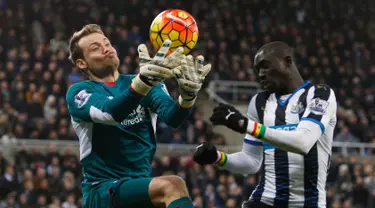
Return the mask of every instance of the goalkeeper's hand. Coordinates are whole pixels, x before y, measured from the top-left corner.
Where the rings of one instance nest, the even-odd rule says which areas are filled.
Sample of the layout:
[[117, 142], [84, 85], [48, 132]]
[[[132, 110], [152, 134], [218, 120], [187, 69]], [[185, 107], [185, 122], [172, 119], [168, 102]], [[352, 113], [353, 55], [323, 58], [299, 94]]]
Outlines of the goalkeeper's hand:
[[178, 81], [180, 94], [180, 104], [185, 102], [185, 107], [189, 107], [193, 105], [196, 97], [201, 88], [206, 76], [211, 70], [211, 64], [204, 65], [204, 57], [200, 55], [195, 58], [191, 55], [183, 56], [181, 61], [181, 65], [173, 69], [173, 72]]
[[177, 48], [173, 53], [166, 57], [170, 47], [171, 41], [169, 40], [165, 40], [162, 46], [153, 58], [150, 57], [149, 53], [145, 44], [140, 44], [138, 47], [140, 71], [138, 75], [133, 79], [132, 86], [134, 90], [143, 95], [147, 94], [150, 89], [154, 86], [159, 84], [165, 80], [174, 76], [171, 69], [177, 67], [180, 63], [183, 56], [183, 48]]
[[214, 145], [207, 142], [203, 142], [203, 143], [199, 145], [196, 149], [196, 152], [194, 153], [193, 160], [199, 164], [202, 165], [212, 164], [215, 163], [218, 159], [218, 153], [216, 148]]

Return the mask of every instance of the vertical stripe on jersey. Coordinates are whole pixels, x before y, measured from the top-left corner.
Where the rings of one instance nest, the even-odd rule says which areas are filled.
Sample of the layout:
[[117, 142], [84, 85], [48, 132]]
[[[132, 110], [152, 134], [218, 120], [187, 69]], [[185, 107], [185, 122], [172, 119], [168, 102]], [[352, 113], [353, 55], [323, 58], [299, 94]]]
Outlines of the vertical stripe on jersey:
[[[295, 206], [302, 207], [304, 203], [304, 155], [298, 154], [292, 152], [288, 152], [288, 162], [289, 168], [288, 166], [289, 176], [289, 206]], [[287, 124], [294, 124], [296, 128], [304, 112], [306, 104], [306, 100], [308, 89], [307, 85], [305, 88], [295, 93], [293, 97], [291, 97], [287, 106], [285, 119]], [[289, 131], [294, 131], [294, 129], [290, 128]], [[298, 204], [295, 202], [299, 202]]]
[[305, 167], [304, 165], [304, 170], [305, 174], [304, 181], [305, 196], [304, 207], [307, 208], [313, 208], [318, 207], [318, 199], [319, 193], [317, 185], [318, 181], [319, 164], [318, 159], [318, 152], [317, 143], [315, 143], [315, 144], [307, 155], [305, 156], [304, 161]]
[[[305, 172], [304, 183], [305, 195], [304, 208], [313, 208], [318, 207], [319, 196], [318, 183], [319, 164], [318, 155], [318, 147], [316, 142], [315, 144], [311, 149], [309, 153], [304, 157], [304, 168]], [[330, 88], [318, 87], [314, 86], [309, 92], [313, 91], [314, 92], [308, 95], [307, 100], [313, 99], [318, 97], [323, 100], [328, 100], [330, 96]], [[322, 115], [318, 115], [311, 113], [306, 117], [321, 121], [322, 119]]]
[[[288, 207], [289, 193], [289, 173], [288, 154], [287, 152], [278, 148], [275, 148], [274, 153], [275, 166], [276, 184], [276, 196], [274, 200], [274, 207]], [[281, 125], [285, 125], [285, 116], [286, 106], [282, 106], [278, 104], [277, 103], [275, 122], [275, 126]]]
[[[260, 123], [264, 123], [264, 111], [266, 102], [268, 99], [270, 95], [270, 93], [266, 91], [259, 93], [256, 98], [256, 103], [255, 103], [258, 116], [259, 120]], [[263, 151], [263, 158], [261, 172], [261, 176], [260, 181], [256, 188], [253, 192], [251, 198], [251, 200], [256, 201], [260, 201], [263, 193], [264, 192], [265, 180], [265, 155]]]

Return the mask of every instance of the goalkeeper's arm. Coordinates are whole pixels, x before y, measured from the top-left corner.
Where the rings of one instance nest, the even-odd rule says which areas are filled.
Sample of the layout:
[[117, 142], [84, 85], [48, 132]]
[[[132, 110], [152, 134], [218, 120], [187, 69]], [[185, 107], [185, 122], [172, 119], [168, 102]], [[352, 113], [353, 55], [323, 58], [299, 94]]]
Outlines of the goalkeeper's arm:
[[69, 112], [75, 121], [84, 121], [108, 124], [113, 125], [124, 120], [139, 104], [141, 100], [144, 96], [134, 90], [131, 86], [127, 89], [113, 98], [108, 97], [95, 91], [91, 86], [84, 83], [78, 83], [71, 86], [68, 91], [66, 97]]

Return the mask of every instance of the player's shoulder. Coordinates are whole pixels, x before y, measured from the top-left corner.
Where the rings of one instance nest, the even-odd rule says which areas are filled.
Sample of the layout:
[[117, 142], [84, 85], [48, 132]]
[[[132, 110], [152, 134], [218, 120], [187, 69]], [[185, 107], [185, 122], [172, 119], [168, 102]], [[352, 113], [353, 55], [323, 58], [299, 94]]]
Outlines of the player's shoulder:
[[262, 91], [257, 93], [250, 99], [250, 103], [263, 103], [263, 102], [265, 103], [268, 99], [272, 93], [271, 93], [268, 91]]
[[334, 91], [329, 85], [325, 84], [315, 84], [309, 89], [309, 93], [313, 93], [314, 95], [314, 97], [320, 97], [328, 99], [331, 96], [335, 96], [335, 92]]
[[329, 91], [333, 89], [329, 86], [330, 85], [325, 84], [313, 84], [312, 86], [314, 87], [315, 91]]
[[87, 92], [91, 91], [92, 87], [92, 81], [88, 80], [86, 80], [84, 81], [78, 82], [71, 85], [68, 90], [66, 96], [66, 100], [69, 102], [73, 100], [75, 96], [85, 96], [90, 93]]
[[73, 84], [68, 88], [68, 92], [67, 92], [68, 94], [71, 93], [82, 90], [84, 89], [89, 90], [93, 87], [92, 85], [92, 81], [90, 80], [86, 80], [84, 81], [78, 82]]

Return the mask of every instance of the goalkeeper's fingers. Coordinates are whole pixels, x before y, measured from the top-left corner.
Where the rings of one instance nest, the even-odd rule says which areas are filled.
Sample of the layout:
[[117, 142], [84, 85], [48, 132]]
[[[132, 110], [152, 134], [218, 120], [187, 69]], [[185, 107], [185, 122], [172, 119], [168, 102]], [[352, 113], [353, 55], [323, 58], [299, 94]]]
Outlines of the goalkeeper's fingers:
[[164, 67], [151, 64], [147, 64], [149, 65], [142, 66], [144, 67], [141, 72], [143, 74], [146, 76], [156, 77], [160, 78], [165, 79], [172, 77], [173, 77], [173, 74], [171, 70], [167, 68]]
[[170, 66], [170, 68], [173, 68], [179, 65], [180, 65], [183, 55], [184, 56], [183, 52], [183, 48], [182, 47], [178, 47], [175, 51], [166, 57], [164, 61], [166, 62], [165, 66]]
[[158, 61], [160, 61], [164, 59], [168, 52], [170, 48], [171, 42], [172, 41], [168, 39], [164, 41], [161, 47], [156, 54], [153, 59], [153, 60]]
[[211, 64], [204, 65], [204, 57], [201, 55], [197, 56], [197, 57], [195, 61], [197, 72], [201, 78], [202, 80], [203, 78], [202, 82], [204, 79], [210, 71], [211, 69]]
[[151, 62], [151, 58], [150, 56], [147, 48], [145, 44], [140, 44], [137, 49], [138, 51], [140, 65], [143, 65], [149, 62], [150, 60]]
[[186, 91], [197, 93], [200, 89], [201, 88], [201, 84], [188, 80], [184, 79], [181, 79], [180, 82], [180, 87]]

